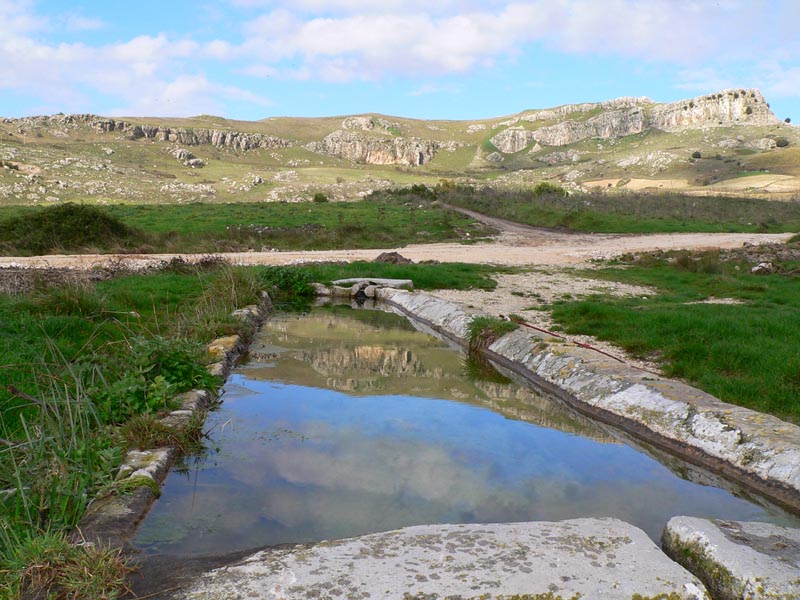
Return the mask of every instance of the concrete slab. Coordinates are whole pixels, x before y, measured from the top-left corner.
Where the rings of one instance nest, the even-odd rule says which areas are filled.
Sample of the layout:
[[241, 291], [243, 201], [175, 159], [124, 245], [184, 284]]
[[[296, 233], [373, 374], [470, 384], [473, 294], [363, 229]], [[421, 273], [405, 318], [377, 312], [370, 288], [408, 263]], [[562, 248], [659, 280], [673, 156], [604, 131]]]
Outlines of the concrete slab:
[[709, 598], [701, 582], [666, 557], [641, 529], [615, 519], [578, 519], [569, 521], [502, 524], [420, 526], [314, 545], [259, 552], [237, 563], [205, 573], [188, 588], [172, 597], [187, 600], [346, 598], [408, 599], [413, 598], [493, 598], [522, 596], [533, 599], [598, 598], [628, 600], [635, 597], [704, 600]]
[[771, 599], [794, 600], [800, 599], [800, 529], [793, 529], [765, 523], [711, 520], [680, 516], [671, 519], [664, 530], [663, 539], [664, 550], [678, 562], [696, 574], [706, 585], [716, 600], [748, 600]]

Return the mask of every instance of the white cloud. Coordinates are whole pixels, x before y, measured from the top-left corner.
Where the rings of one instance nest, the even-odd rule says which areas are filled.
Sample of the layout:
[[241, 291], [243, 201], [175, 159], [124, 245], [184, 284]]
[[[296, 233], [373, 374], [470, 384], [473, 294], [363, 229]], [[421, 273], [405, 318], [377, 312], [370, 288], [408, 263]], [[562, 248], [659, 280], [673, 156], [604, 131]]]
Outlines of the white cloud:
[[[530, 44], [541, 43], [555, 49], [581, 55], [623, 56], [646, 61], [662, 61], [688, 67], [702, 61], [751, 59], [757, 53], [767, 51], [790, 52], [791, 42], [782, 42], [774, 27], [785, 26], [783, 12], [795, 10], [761, 1], [727, 0], [720, 2], [675, 2], [671, 0], [538, 0], [526, 2], [498, 2], [462, 4], [436, 3], [435, 11], [426, 2], [368, 2], [364, 0], [301, 0], [290, 3], [235, 0], [239, 5], [270, 6], [273, 10], [254, 19], [244, 27], [245, 46], [260, 62], [278, 65], [285, 60], [293, 61], [292, 70], [298, 70], [297, 62], [321, 77], [338, 80], [371, 79], [396, 73], [410, 76], [461, 73], [514, 56]], [[324, 11], [326, 16], [313, 16], [313, 11]]]
[[[125, 107], [157, 109], [167, 105], [157, 99], [171, 93], [172, 104], [185, 107], [225, 106], [226, 101], [261, 102], [241, 87], [214, 83], [215, 68], [229, 69], [229, 74], [253, 78], [239, 86], [255, 85], [255, 80], [267, 77], [329, 82], [376, 81], [400, 77], [435, 83], [437, 77], [467, 74], [511, 61], [538, 46], [583, 57], [624, 57], [645, 65], [655, 62], [680, 69], [678, 88], [697, 91], [742, 85], [761, 85], [765, 92], [788, 97], [799, 97], [800, 39], [796, 31], [800, 3], [788, 0], [722, 0], [718, 2], [659, 0], [464, 0], [382, 0], [229, 0], [227, 19], [242, 18], [239, 29], [231, 34], [230, 28], [206, 41], [189, 35], [178, 37], [152, 31], [112, 44], [47, 42], [58, 21], [66, 30], [91, 32], [105, 24], [91, 16], [40, 17], [32, 0], [0, 0], [0, 87], [70, 104], [94, 91], [106, 95]], [[437, 89], [422, 85], [411, 94], [433, 93]], [[531, 71], [522, 79], [537, 79], [537, 72]]]
[[64, 20], [64, 24], [67, 30], [73, 32], [92, 31], [101, 29], [105, 27], [105, 23], [100, 19], [85, 17], [78, 15], [67, 15]]

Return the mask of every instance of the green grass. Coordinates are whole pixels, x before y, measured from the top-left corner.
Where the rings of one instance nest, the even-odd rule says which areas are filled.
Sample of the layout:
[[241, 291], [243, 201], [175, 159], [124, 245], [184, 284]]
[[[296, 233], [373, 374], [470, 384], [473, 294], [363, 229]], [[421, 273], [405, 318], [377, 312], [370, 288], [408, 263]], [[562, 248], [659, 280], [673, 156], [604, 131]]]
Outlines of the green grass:
[[[654, 359], [662, 364], [667, 376], [681, 378], [723, 400], [800, 423], [800, 321], [800, 277], [777, 275], [752, 276], [746, 266], [719, 262], [714, 254], [693, 256], [682, 254], [672, 263], [666, 258], [638, 264], [625, 269], [611, 268], [592, 272], [592, 276], [656, 287], [659, 293], [646, 299], [597, 296], [578, 301], [558, 302], [553, 307], [553, 317], [569, 333], [585, 333], [611, 341], [637, 356]], [[743, 305], [688, 304], [710, 297], [738, 299]]]
[[[285, 250], [304, 249], [367, 248], [395, 247], [413, 243], [451, 241], [482, 236], [485, 230], [476, 222], [456, 212], [432, 205], [426, 199], [407, 197], [405, 202], [362, 201], [350, 203], [246, 203], [224, 204], [197, 203], [185, 205], [112, 205], [102, 208], [66, 205], [53, 208], [19, 207], [5, 209], [5, 220], [0, 221], [0, 250], [6, 255], [24, 255], [66, 251], [92, 250], [101, 252], [116, 251], [165, 252], [214, 252], [269, 248]], [[91, 213], [93, 221], [114, 224], [113, 234], [86, 223], [86, 219], [69, 221], [59, 217], [65, 206], [82, 215]]]
[[537, 194], [530, 190], [505, 190], [486, 188], [477, 191], [470, 188], [460, 187], [439, 190], [438, 197], [442, 202], [533, 226], [582, 231], [617, 233], [693, 232], [790, 232], [800, 230], [800, 204], [757, 199], [689, 196], [677, 194], [661, 194], [655, 195], [630, 193], [611, 195], [596, 193], [576, 193], [566, 197], [556, 193]]

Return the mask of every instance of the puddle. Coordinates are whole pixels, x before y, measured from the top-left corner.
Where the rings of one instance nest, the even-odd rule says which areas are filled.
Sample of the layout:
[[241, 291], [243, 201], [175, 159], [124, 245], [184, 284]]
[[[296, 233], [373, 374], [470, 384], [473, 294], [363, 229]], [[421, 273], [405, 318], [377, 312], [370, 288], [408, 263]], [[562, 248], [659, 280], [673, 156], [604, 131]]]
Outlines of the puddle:
[[144, 552], [183, 555], [215, 554], [275, 544], [339, 538], [418, 524], [521, 521], [613, 516], [638, 526], [657, 541], [666, 521], [675, 514], [799, 525], [799, 520], [767, 505], [750, 502], [723, 489], [682, 479], [676, 472], [700, 482], [709, 477], [672, 459], [672, 470], [643, 452], [624, 444], [612, 432], [567, 409], [557, 401], [473, 366], [467, 369], [462, 353], [415, 329], [406, 319], [386, 312], [330, 307], [316, 309], [307, 315], [277, 315], [269, 320], [254, 342], [249, 363], [237, 368], [224, 386], [223, 405], [209, 416], [210, 448], [169, 474], [161, 496], [138, 531], [134, 544]]

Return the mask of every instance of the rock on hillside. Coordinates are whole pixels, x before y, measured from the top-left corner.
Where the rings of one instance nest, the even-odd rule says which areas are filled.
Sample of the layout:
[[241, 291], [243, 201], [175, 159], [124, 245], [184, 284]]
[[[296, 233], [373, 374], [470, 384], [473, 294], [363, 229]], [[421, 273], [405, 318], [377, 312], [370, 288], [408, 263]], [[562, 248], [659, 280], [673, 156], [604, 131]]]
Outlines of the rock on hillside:
[[55, 135], [62, 137], [71, 129], [76, 129], [82, 125], [88, 126], [99, 133], [119, 132], [133, 139], [143, 138], [189, 146], [207, 144], [221, 148], [230, 148], [244, 151], [259, 148], [281, 148], [293, 146], [291, 141], [274, 136], [256, 133], [245, 133], [233, 130], [171, 127], [143, 124], [137, 124], [88, 114], [60, 115], [29, 117], [5, 121], [15, 123], [19, 128], [37, 130], [44, 129]]
[[[779, 122], [758, 90], [750, 89], [737, 89], [666, 104], [649, 105], [647, 99], [627, 98], [596, 104], [568, 105], [564, 107], [523, 115], [505, 123], [514, 125], [522, 121], [535, 122], [540, 120], [578, 115], [552, 125], [529, 131], [518, 127], [506, 129], [491, 138], [491, 142], [503, 153], [518, 152], [534, 142], [551, 146], [561, 146], [592, 138], [608, 139], [640, 133], [648, 129], [657, 129], [669, 132], [729, 126], [738, 124], [762, 126], [773, 125]], [[585, 114], [592, 111], [602, 111], [597, 115], [586, 119]]]
[[417, 138], [403, 138], [397, 137], [391, 138], [375, 137], [350, 131], [336, 130], [318, 142], [313, 142], [304, 146], [309, 150], [348, 160], [359, 163], [391, 165], [418, 166], [431, 162], [439, 147], [439, 143], [433, 140], [428, 140]]

